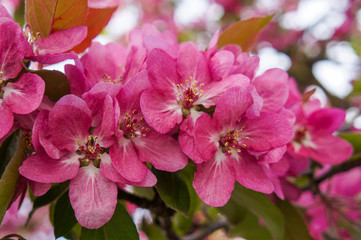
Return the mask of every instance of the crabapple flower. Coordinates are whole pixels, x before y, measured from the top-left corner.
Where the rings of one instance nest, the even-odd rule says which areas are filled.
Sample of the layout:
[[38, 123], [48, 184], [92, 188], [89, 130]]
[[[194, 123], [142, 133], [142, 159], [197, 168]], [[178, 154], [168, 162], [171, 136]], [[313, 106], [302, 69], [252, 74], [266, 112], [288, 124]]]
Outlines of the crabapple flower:
[[158, 133], [150, 126], [145, 121], [139, 105], [139, 101], [142, 91], [150, 86], [148, 79], [148, 71], [142, 71], [135, 76], [125, 85], [121, 89], [116, 97], [119, 108], [115, 123], [116, 128], [115, 133], [117, 138], [110, 150], [110, 154], [115, 169], [126, 179], [133, 182], [137, 182], [142, 181], [147, 174], [152, 174], [144, 162], [149, 162], [157, 169], [173, 172], [184, 168], [188, 162], [187, 158], [182, 152], [177, 141], [170, 136]]
[[[316, 99], [312, 99], [305, 103], [297, 100], [301, 98], [296, 95], [298, 90], [294, 90], [290, 100], [286, 103], [291, 110], [296, 114], [296, 121], [294, 127], [295, 134], [293, 140], [288, 146], [288, 152], [304, 157], [309, 157], [318, 162], [324, 164], [338, 164], [348, 159], [351, 155], [353, 151], [352, 147], [350, 143], [332, 134], [343, 124], [346, 114], [345, 110], [337, 108], [321, 108], [320, 102]], [[294, 84], [289, 86], [295, 86]]]
[[144, 91], [140, 101], [142, 112], [147, 123], [157, 131], [161, 133], [166, 133], [176, 125], [181, 123], [184, 115], [186, 116], [194, 110], [199, 110], [200, 104], [207, 108], [215, 104], [223, 92], [232, 86], [242, 85], [250, 80], [247, 77], [239, 74], [226, 78], [221, 81], [211, 81], [207, 60], [204, 54], [197, 50], [195, 46], [189, 43], [185, 43], [180, 46], [178, 58], [174, 59], [161, 49], [155, 49], [150, 52], [147, 62], [150, 75], [150, 81], [152, 88]]
[[43, 117], [44, 128], [38, 130], [48, 130], [48, 133], [42, 133], [45, 138], [39, 138], [40, 142], [46, 151], [35, 154], [27, 158], [19, 170], [21, 174], [31, 180], [43, 183], [57, 183], [70, 180], [69, 193], [70, 200], [75, 212], [75, 216], [81, 225], [88, 228], [97, 228], [103, 225], [110, 219], [114, 212], [117, 200], [117, 184], [112, 181], [112, 168], [110, 156], [104, 149], [109, 148], [113, 141], [112, 136], [114, 132], [112, 127], [114, 124], [114, 119], [113, 102], [110, 96], [105, 97], [101, 109], [103, 116], [101, 123], [93, 129], [92, 124], [92, 112], [84, 100], [73, 95], [66, 95], [57, 102], [54, 107], [49, 113], [47, 118]]
[[283, 112], [277, 113], [261, 113], [260, 118], [248, 119], [246, 115], [246, 111], [253, 103], [251, 94], [240, 87], [235, 87], [226, 91], [217, 104], [214, 114], [212, 119], [208, 114], [204, 114], [196, 120], [194, 131], [196, 147], [200, 155], [204, 160], [202, 164], [197, 164], [197, 171], [195, 174], [193, 185], [197, 193], [203, 201], [211, 206], [223, 206], [229, 199], [234, 187], [234, 182], [237, 181], [244, 186], [251, 189], [265, 193], [271, 193], [274, 189], [273, 184], [255, 157], [250, 153], [253, 151], [267, 151], [284, 146], [291, 140], [293, 133], [291, 124], [284, 115]]

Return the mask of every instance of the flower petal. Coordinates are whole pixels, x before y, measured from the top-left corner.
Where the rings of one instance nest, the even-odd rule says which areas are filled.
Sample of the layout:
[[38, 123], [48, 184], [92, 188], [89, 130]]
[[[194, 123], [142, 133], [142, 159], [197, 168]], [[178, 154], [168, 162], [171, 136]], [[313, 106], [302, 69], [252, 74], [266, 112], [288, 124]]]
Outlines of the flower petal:
[[177, 124], [181, 123], [182, 119], [182, 110], [181, 106], [177, 104], [176, 99], [167, 96], [161, 95], [155, 90], [145, 90], [141, 96], [140, 103], [142, 112], [147, 123], [157, 131], [161, 133], [167, 133], [171, 129]]
[[78, 172], [79, 168], [79, 162], [78, 160], [79, 156], [75, 153], [71, 153], [64, 156], [58, 160], [51, 159], [50, 157], [43, 153], [38, 153], [40, 154], [33, 155], [29, 157], [24, 161], [22, 166], [20, 166], [19, 171], [23, 176], [31, 180], [42, 183], [59, 183], [74, 178]]
[[256, 158], [250, 155], [246, 151], [242, 151], [237, 158], [231, 157], [232, 165], [235, 173], [236, 179], [240, 184], [247, 188], [264, 193], [268, 194], [273, 192], [273, 185], [272, 183], [262, 168], [257, 162]]
[[342, 109], [336, 108], [322, 108], [312, 112], [307, 118], [307, 126], [309, 130], [313, 132], [313, 134], [331, 134], [337, 130], [344, 122], [346, 114], [346, 111]]
[[13, 125], [14, 117], [12, 112], [2, 99], [0, 99], [0, 113], [1, 111], [0, 118], [0, 139], [4, 137], [10, 130]]
[[141, 162], [139, 158], [135, 149], [134, 144], [132, 141], [122, 137], [110, 148], [110, 156], [114, 167], [123, 177], [132, 182], [138, 182], [142, 181], [145, 177], [148, 169], [145, 163]]
[[235, 174], [232, 168], [228, 166], [226, 156], [219, 150], [215, 155], [213, 159], [204, 163], [197, 165], [197, 171], [194, 176], [193, 186], [198, 195], [202, 200], [204, 202], [210, 206], [217, 207], [224, 206], [228, 201], [234, 188]]
[[188, 160], [181, 150], [177, 141], [170, 136], [166, 135], [163, 135], [153, 131], [145, 137], [137, 137], [132, 139], [139, 155], [139, 159], [143, 162], [147, 161], [151, 163], [156, 169], [173, 172], [181, 169], [185, 167], [188, 162]]
[[42, 101], [45, 89], [45, 83], [38, 75], [30, 73], [22, 74], [18, 80], [14, 82], [10, 82], [3, 88], [4, 92], [4, 96], [3, 97], [4, 101], [8, 106], [12, 112], [19, 114], [27, 114], [37, 109]]
[[75, 178], [71, 180], [69, 187], [69, 195], [70, 201], [75, 213], [75, 215], [80, 225], [89, 229], [95, 229], [101, 227], [110, 220], [115, 210], [117, 202], [117, 185], [102, 176], [99, 169], [90, 164], [86, 167], [79, 168], [79, 172]]
[[233, 53], [229, 51], [222, 50], [215, 53], [209, 62], [212, 73], [213, 81], [219, 81], [228, 76], [231, 70], [234, 63], [235, 58]]

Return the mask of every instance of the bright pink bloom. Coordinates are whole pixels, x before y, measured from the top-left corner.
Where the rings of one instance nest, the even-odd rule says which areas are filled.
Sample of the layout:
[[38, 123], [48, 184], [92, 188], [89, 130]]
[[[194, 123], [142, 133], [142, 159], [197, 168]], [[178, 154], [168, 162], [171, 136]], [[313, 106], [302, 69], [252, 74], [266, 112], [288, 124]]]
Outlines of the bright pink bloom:
[[229, 199], [236, 180], [244, 186], [260, 192], [271, 193], [274, 189], [273, 184], [262, 167], [250, 152], [254, 151], [263, 152], [284, 146], [291, 140], [293, 132], [291, 124], [284, 115], [283, 112], [277, 113], [261, 113], [260, 118], [248, 119], [246, 115], [246, 111], [253, 103], [252, 97], [249, 91], [244, 90], [240, 87], [235, 87], [228, 90], [221, 98], [218, 102], [212, 119], [208, 114], [204, 114], [196, 121], [195, 128], [195, 143], [197, 150], [202, 158], [204, 163], [197, 165], [197, 169], [193, 186], [200, 197], [203, 201], [211, 206], [223, 206]]
[[[113, 167], [110, 156], [105, 150], [113, 144], [114, 124], [114, 99], [103, 91], [93, 91], [84, 96], [87, 101], [73, 95], [67, 95], [60, 99], [49, 113], [41, 112], [36, 120], [34, 127], [34, 147], [38, 153], [27, 158], [19, 170], [22, 175], [34, 181], [45, 183], [55, 183], [70, 180], [69, 197], [79, 223], [83, 226], [89, 228], [98, 228], [103, 225], [112, 217], [117, 201], [117, 183], [126, 184], [130, 182], [122, 178]], [[149, 177], [136, 184], [145, 186], [154, 185], [156, 178]]]
[[150, 170], [146, 166], [145, 162], [149, 162], [157, 169], [174, 172], [183, 168], [188, 162], [187, 158], [182, 152], [177, 141], [170, 136], [161, 134], [155, 131], [146, 123], [139, 105], [140, 96], [143, 90], [150, 87], [147, 70], [138, 74], [125, 85], [120, 91], [117, 97], [119, 108], [116, 118], [116, 138], [115, 143], [110, 149], [110, 154], [115, 168], [122, 176], [130, 181], [135, 182], [142, 181], [147, 174], [151, 174]]
[[192, 110], [199, 110], [200, 104], [207, 108], [215, 104], [218, 100], [222, 93], [232, 86], [242, 85], [250, 80], [242, 75], [234, 75], [219, 81], [211, 81], [207, 60], [204, 54], [197, 50], [195, 46], [189, 43], [185, 43], [180, 46], [178, 58], [174, 59], [161, 49], [155, 49], [150, 52], [147, 62], [150, 75], [150, 82], [153, 88], [144, 91], [141, 97], [141, 108], [147, 123], [160, 133], [166, 133], [176, 125], [181, 123], [184, 115], [192, 114]]

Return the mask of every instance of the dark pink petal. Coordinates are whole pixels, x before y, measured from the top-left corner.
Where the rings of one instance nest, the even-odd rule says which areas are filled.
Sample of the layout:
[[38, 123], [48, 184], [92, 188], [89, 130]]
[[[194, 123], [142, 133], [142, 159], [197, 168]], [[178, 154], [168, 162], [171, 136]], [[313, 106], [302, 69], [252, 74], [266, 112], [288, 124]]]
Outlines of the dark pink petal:
[[309, 131], [316, 135], [321, 134], [331, 134], [339, 128], [344, 122], [346, 114], [346, 111], [342, 109], [336, 108], [323, 108], [312, 112], [312, 114], [307, 117], [307, 127]]
[[290, 168], [290, 164], [287, 160], [287, 158], [283, 157], [277, 162], [269, 164], [269, 168], [273, 171], [272, 172], [278, 176], [285, 176], [286, 172], [287, 174]]
[[0, 139], [4, 137], [9, 132], [13, 125], [14, 117], [12, 112], [2, 99], [0, 99], [0, 113], [1, 111], [0, 118]]
[[81, 143], [86, 140], [89, 135], [89, 131], [91, 124], [90, 111], [85, 102], [81, 99], [73, 95], [67, 95], [60, 99], [49, 114], [49, 125], [51, 129], [53, 142], [60, 150], [66, 149], [69, 151], [75, 151], [79, 147], [76, 141], [77, 139]]
[[69, 64], [64, 66], [65, 73], [68, 78], [70, 85], [72, 95], [73, 94], [77, 96], [81, 96], [83, 93], [87, 92], [90, 88], [89, 84], [85, 77], [83, 72], [77, 66], [71, 65], [70, 66]]
[[218, 122], [219, 124], [224, 126], [225, 128], [229, 127], [234, 126], [236, 122], [237, 122], [247, 109], [248, 107], [252, 105], [253, 101], [251, 95], [246, 91], [240, 87], [235, 87], [226, 91], [222, 96], [218, 102], [213, 116], [214, 120]]
[[308, 146], [307, 149], [310, 157], [316, 161], [325, 164], [337, 164], [341, 163], [345, 161], [352, 155], [353, 149], [350, 143], [338, 137], [331, 135], [325, 136], [315, 137], [311, 139], [313, 146]]
[[194, 138], [195, 137], [191, 136], [185, 132], [181, 131], [179, 134], [178, 139], [180, 146], [183, 152], [193, 161], [198, 164], [206, 161], [199, 153], [196, 147]]
[[109, 154], [105, 153], [103, 153], [101, 158], [100, 167], [102, 175], [106, 178], [113, 182], [124, 183], [125, 185], [127, 180], [120, 175], [118, 171], [114, 168], [110, 157]]
[[177, 141], [170, 136], [160, 134], [154, 131], [149, 133], [146, 137], [137, 137], [132, 139], [139, 155], [139, 159], [143, 162], [147, 161], [151, 163], [156, 169], [173, 172], [181, 169], [185, 167], [188, 162], [188, 160], [181, 150]]
[[244, 126], [243, 136], [244, 138], [242, 142], [246, 144], [247, 148], [258, 151], [262, 151], [269, 150], [283, 146], [290, 142], [293, 136], [293, 129], [292, 125], [285, 116], [285, 114], [279, 113], [261, 113], [260, 117], [256, 119], [247, 120], [243, 120], [240, 125]]
[[[99, 82], [106, 81], [114, 81], [119, 82], [122, 72], [122, 68], [125, 64], [125, 59], [123, 59], [126, 55], [124, 47], [118, 44], [110, 43], [104, 46], [97, 42], [93, 42], [87, 53], [82, 56], [81, 61], [84, 67], [84, 72], [86, 77], [91, 83], [95, 84]], [[100, 58], [103, 61], [99, 61]]]
[[0, 71], [2, 72], [1, 77], [3, 81], [16, 77], [22, 68], [21, 60], [23, 59], [30, 46], [23, 35], [22, 31], [18, 24], [14, 20], [10, 18], [0, 18], [0, 33], [1, 37], [0, 42]]
[[150, 73], [150, 81], [153, 87], [158, 91], [165, 94], [175, 96], [177, 95], [176, 83], [177, 84], [179, 83], [175, 60], [171, 57], [164, 51], [160, 49], [153, 49], [148, 56], [147, 63], [147, 69]]
[[44, 194], [50, 189], [51, 185], [50, 183], [42, 183], [36, 182], [29, 180], [28, 182], [34, 196], [40, 196]]
[[37, 182], [44, 183], [59, 183], [74, 178], [78, 172], [79, 168], [79, 160], [78, 162], [79, 155], [75, 153], [70, 153], [57, 160], [52, 159], [44, 153], [38, 153], [40, 154], [33, 155], [27, 158], [19, 169], [20, 174], [29, 179]]
[[75, 27], [69, 28], [57, 31], [51, 34], [47, 37], [38, 39], [35, 44], [35, 51], [38, 55], [47, 54], [53, 54], [66, 52], [70, 50], [76, 46], [84, 40], [87, 35], [87, 26], [77, 26]]
[[52, 137], [51, 130], [48, 124], [48, 120], [46, 117], [46, 120], [41, 122], [40, 121], [35, 124], [41, 124], [38, 134], [38, 140], [40, 144], [44, 149], [48, 155], [50, 157], [54, 159], [58, 159], [61, 157], [62, 153], [53, 143], [52, 141]]
[[141, 94], [140, 104], [142, 112], [147, 123], [157, 131], [161, 133], [167, 133], [171, 129], [177, 124], [181, 123], [182, 119], [182, 110], [181, 106], [177, 103], [175, 98], [169, 97], [164, 95], [160, 95], [157, 91], [153, 90], [146, 90]]
[[209, 43], [206, 54], [208, 59], [216, 52], [218, 48], [217, 45], [218, 40], [220, 35], [220, 31], [218, 30], [217, 30], [212, 37]]
[[132, 141], [122, 137], [110, 148], [110, 155], [114, 168], [125, 178], [130, 181], [134, 182], [138, 182], [142, 181], [145, 177], [148, 169], [145, 163], [141, 162], [138, 156]]
[[132, 77], [132, 79], [123, 86], [116, 97], [119, 103], [120, 116], [121, 115], [125, 115], [126, 113], [130, 113], [134, 110], [139, 110], [140, 107], [139, 104], [141, 94], [144, 90], [149, 89], [151, 88], [151, 84], [150, 84], [148, 75], [148, 71], [141, 71]]
[[242, 88], [244, 92], [246, 92], [249, 85], [249, 79], [243, 75], [239, 74], [235, 75], [233, 75], [226, 78], [221, 81], [219, 81], [211, 82], [205, 85], [203, 89], [204, 90], [203, 95], [203, 96], [199, 98], [196, 102], [193, 103], [196, 105], [202, 105], [208, 108], [213, 105], [217, 104], [217, 103], [222, 95], [224, 93], [230, 88], [238, 86]]
[[256, 88], [258, 93], [263, 99], [263, 106], [262, 111], [267, 112], [275, 112], [279, 110], [286, 103], [288, 96], [289, 91], [288, 86], [288, 74], [284, 70], [275, 68], [266, 71], [265, 73], [260, 76], [255, 78], [252, 83]]
[[86, 167], [79, 168], [79, 172], [75, 178], [71, 180], [69, 187], [69, 195], [70, 201], [75, 213], [75, 215], [80, 225], [89, 229], [95, 229], [100, 227], [110, 220], [114, 212], [117, 202], [117, 185], [102, 176], [99, 168], [96, 168], [91, 164]]
[[57, 63], [70, 59], [76, 59], [79, 57], [73, 52], [69, 53], [51, 54], [50, 54], [27, 57], [29, 60], [38, 62], [44, 64], [53, 64]]
[[221, 50], [216, 53], [211, 59], [209, 63], [210, 65], [211, 70], [213, 79], [213, 81], [219, 81], [224, 78], [228, 76], [231, 70], [234, 63], [235, 58], [233, 53], [229, 51]]
[[218, 126], [208, 114], [204, 114], [197, 119], [194, 130], [194, 135], [195, 143], [197, 150], [200, 154], [205, 160], [211, 160], [219, 147], [219, 135], [222, 130], [222, 126]]
[[236, 180], [242, 185], [247, 188], [257, 191], [269, 194], [273, 192], [274, 188], [272, 183], [262, 168], [257, 162], [256, 158], [255, 158], [244, 151], [242, 151], [237, 158], [233, 157], [231, 158], [232, 164], [235, 174]]
[[127, 181], [126, 184], [134, 186], [146, 187], [150, 187], [154, 186], [157, 182], [157, 179], [153, 173], [148, 169], [145, 178], [140, 182], [133, 182]]
[[237, 64], [235, 68], [231, 73], [239, 73], [244, 75], [250, 78], [251, 79], [253, 79], [254, 76], [258, 67], [260, 59], [256, 56], [250, 56], [249, 53], [245, 52], [240, 54], [239, 54], [236, 61], [237, 61]]
[[202, 200], [204, 202], [210, 206], [215, 207], [220, 207], [225, 205], [228, 201], [234, 188], [235, 174], [232, 168], [228, 165], [227, 161], [229, 161], [223, 153], [219, 150], [215, 155], [213, 159], [204, 163], [197, 165], [197, 171], [194, 176], [193, 186], [198, 195]]
[[332, 194], [336, 196], [349, 197], [354, 197], [358, 195], [359, 192], [360, 194], [361, 188], [361, 168], [357, 167], [359, 168], [354, 168], [346, 172], [335, 175], [332, 179]]
[[146, 64], [145, 65], [145, 60], [147, 56], [147, 50], [144, 48], [137, 49], [139, 48], [132, 47], [128, 55], [127, 60], [125, 67], [125, 71], [123, 75], [123, 83], [125, 84], [135, 75], [142, 70], [145, 70]]
[[3, 88], [4, 92], [3, 100], [8, 106], [12, 112], [19, 114], [27, 114], [37, 109], [42, 101], [45, 89], [45, 83], [38, 75], [29, 73], [24, 73], [26, 74], [22, 74], [18, 80], [14, 82], [10, 82]]
[[197, 48], [194, 44], [188, 42], [180, 45], [178, 58], [177, 61], [177, 68], [180, 78], [183, 83], [187, 80], [192, 80], [190, 79], [196, 80], [200, 83], [206, 83], [210, 81], [210, 76], [208, 68], [208, 64], [206, 58]]
[[246, 116], [251, 119], [258, 118], [260, 115], [263, 104], [263, 100], [258, 94], [256, 89], [253, 85], [249, 85], [249, 87], [248, 89], [251, 95], [253, 100], [253, 104], [246, 110]]
[[285, 153], [287, 149], [287, 147], [285, 146], [281, 146], [283, 147], [276, 148], [269, 151], [265, 154], [263, 155], [258, 159], [259, 163], [273, 163], [277, 162], [282, 158]]

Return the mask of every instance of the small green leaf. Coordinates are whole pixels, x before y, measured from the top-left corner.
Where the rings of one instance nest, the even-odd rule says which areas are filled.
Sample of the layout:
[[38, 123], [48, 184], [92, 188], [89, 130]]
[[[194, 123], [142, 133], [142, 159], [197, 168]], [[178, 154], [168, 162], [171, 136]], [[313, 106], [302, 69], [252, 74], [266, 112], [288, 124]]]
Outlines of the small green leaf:
[[229, 222], [233, 224], [237, 224], [241, 222], [248, 213], [247, 209], [238, 203], [232, 198], [227, 202], [227, 204], [219, 209], [227, 218]]
[[342, 133], [338, 135], [340, 137], [351, 143], [351, 146], [352, 144], [354, 150], [354, 154], [359, 153], [361, 153], [361, 133]]
[[0, 147], [0, 177], [1, 179], [2, 175], [4, 172], [7, 165], [10, 161], [16, 150], [18, 141], [19, 141], [20, 136], [18, 131], [17, 131], [13, 133], [8, 137], [4, 140]]
[[148, 238], [150, 240], [167, 240], [167, 238], [166, 237], [158, 226], [154, 224], [150, 224], [150, 225], [143, 222], [142, 226], [141, 228]]
[[277, 204], [283, 215], [285, 222], [285, 234], [283, 240], [312, 240], [312, 238], [309, 234], [308, 230], [303, 218], [300, 215], [296, 209], [287, 201], [283, 201], [279, 199], [277, 199]]
[[241, 221], [236, 225], [230, 228], [230, 235], [233, 237], [242, 237], [248, 240], [271, 240], [272, 238], [269, 232], [265, 227], [261, 226], [258, 220], [257, 216], [249, 212], [246, 212], [246, 213]]
[[187, 217], [189, 211], [190, 205], [190, 198], [187, 186], [183, 180], [178, 173], [171, 173], [157, 170], [153, 169], [153, 171], [157, 178], [157, 183], [155, 187], [163, 201], [167, 204], [166, 205], [178, 211]]
[[18, 170], [26, 156], [25, 155], [25, 141], [23, 135], [19, 141], [17, 149], [10, 161], [7, 165], [3, 174], [0, 180], [0, 225], [2, 221], [6, 211], [15, 191], [17, 182], [19, 177], [19, 172]]
[[232, 195], [232, 199], [242, 206], [246, 208], [251, 212], [258, 217], [262, 219], [266, 227], [270, 232], [273, 239], [282, 239], [284, 234], [285, 229], [285, 225], [282, 213], [280, 211], [271, 201], [267, 196], [261, 193], [253, 191], [254, 190], [247, 189], [237, 183], [236, 182], [235, 188]]
[[66, 75], [59, 71], [53, 70], [40, 70], [38, 71], [31, 71], [31, 72], [40, 76], [45, 82], [45, 95], [49, 97], [49, 99], [55, 102], [57, 101], [63, 96], [70, 93], [70, 85], [69, 83]]
[[74, 212], [69, 199], [69, 192], [67, 191], [58, 199], [55, 205], [54, 218], [54, 229], [55, 237], [57, 238], [66, 234], [74, 227], [77, 222]]
[[268, 23], [272, 19], [273, 15], [268, 16], [252, 18], [240, 21], [232, 25], [222, 32], [220, 36], [217, 44], [219, 48], [229, 44], [236, 44], [242, 47], [242, 51], [248, 51], [252, 46], [256, 38], [259, 33]]
[[154, 188], [146, 187], [133, 187], [133, 194], [140, 197], [150, 200], [150, 201], [154, 199], [155, 195], [155, 191]]
[[124, 206], [118, 203], [115, 210], [113, 217], [102, 227], [97, 229], [88, 229], [83, 227], [81, 231], [80, 240], [112, 240], [118, 239], [123, 240], [121, 239], [128, 240], [139, 240], [139, 236], [136, 228], [133, 221], [124, 207]]
[[53, 187], [45, 194], [39, 197], [35, 198], [32, 211], [29, 214], [29, 216], [27, 222], [29, 222], [32, 216], [38, 208], [39, 208], [48, 204], [49, 204], [55, 200], [60, 196], [67, 190], [69, 185], [69, 181], [64, 182], [59, 184], [57, 184]]

